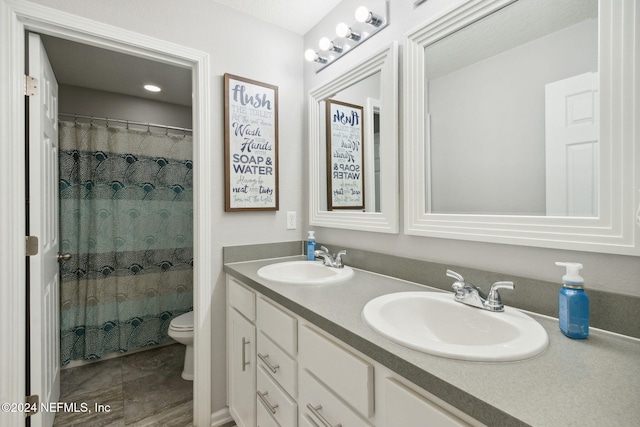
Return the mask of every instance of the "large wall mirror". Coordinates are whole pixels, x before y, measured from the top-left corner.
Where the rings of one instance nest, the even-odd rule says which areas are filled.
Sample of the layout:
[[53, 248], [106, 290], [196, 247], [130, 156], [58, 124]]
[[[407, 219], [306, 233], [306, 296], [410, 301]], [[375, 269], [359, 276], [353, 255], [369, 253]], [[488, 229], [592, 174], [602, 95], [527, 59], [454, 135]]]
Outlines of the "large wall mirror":
[[639, 181], [634, 172], [638, 159], [636, 132], [638, 100], [637, 35], [638, 4], [631, 0], [468, 0], [407, 35], [404, 66], [405, 122], [405, 225], [407, 234], [623, 254], [640, 254], [636, 221]]
[[339, 77], [309, 92], [309, 141], [310, 225], [390, 233], [398, 233], [398, 71], [397, 43], [392, 43]]

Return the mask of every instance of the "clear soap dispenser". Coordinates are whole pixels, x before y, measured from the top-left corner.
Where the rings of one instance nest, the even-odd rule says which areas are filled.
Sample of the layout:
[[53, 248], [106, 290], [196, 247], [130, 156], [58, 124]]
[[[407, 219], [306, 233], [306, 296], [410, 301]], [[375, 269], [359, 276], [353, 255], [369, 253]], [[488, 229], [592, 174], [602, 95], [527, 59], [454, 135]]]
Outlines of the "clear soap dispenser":
[[559, 292], [559, 326], [562, 333], [570, 338], [579, 339], [587, 338], [589, 333], [589, 300], [588, 296], [584, 290], [584, 279], [579, 275], [579, 271], [583, 268], [582, 264], [570, 262], [556, 262], [556, 265], [566, 267], [566, 273], [562, 278], [563, 287]]

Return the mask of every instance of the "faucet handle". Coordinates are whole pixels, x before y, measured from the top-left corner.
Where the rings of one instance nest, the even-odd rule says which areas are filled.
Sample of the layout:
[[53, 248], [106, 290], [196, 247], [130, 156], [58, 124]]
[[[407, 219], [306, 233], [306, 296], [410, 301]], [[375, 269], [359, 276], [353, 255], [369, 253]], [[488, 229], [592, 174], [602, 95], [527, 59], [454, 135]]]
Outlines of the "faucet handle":
[[328, 254], [330, 253], [327, 247], [323, 246], [319, 247], [321, 248], [321, 250]]
[[335, 261], [336, 267], [341, 268], [345, 267], [344, 266], [342, 260], [342, 256], [343, 256], [347, 254], [347, 251], [345, 250], [340, 250], [335, 256]]
[[456, 272], [449, 269], [446, 270], [446, 275], [449, 277], [453, 278], [460, 282], [464, 282], [464, 280], [463, 276]]
[[500, 281], [494, 283], [491, 287], [490, 291], [486, 299], [485, 305], [492, 311], [504, 311], [504, 305], [502, 304], [500, 295], [497, 289], [508, 289], [512, 290], [515, 289], [515, 284], [510, 281]]
[[456, 298], [462, 299], [464, 295], [464, 290], [465, 282], [463, 276], [456, 272], [448, 269], [446, 271], [446, 275], [456, 280], [452, 285], [452, 287], [456, 294]]

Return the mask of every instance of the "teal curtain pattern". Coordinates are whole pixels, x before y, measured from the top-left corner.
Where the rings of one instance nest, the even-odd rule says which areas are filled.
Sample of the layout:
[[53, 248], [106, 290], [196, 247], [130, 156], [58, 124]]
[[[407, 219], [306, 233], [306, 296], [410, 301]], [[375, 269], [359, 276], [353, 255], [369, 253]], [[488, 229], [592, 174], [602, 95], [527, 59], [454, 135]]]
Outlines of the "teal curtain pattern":
[[193, 256], [192, 137], [187, 135], [173, 135], [108, 126], [61, 121], [59, 128], [60, 252], [73, 254], [70, 260], [61, 262], [61, 365], [77, 359], [96, 359], [113, 352], [124, 352], [168, 340], [168, 327], [172, 318], [193, 309]]

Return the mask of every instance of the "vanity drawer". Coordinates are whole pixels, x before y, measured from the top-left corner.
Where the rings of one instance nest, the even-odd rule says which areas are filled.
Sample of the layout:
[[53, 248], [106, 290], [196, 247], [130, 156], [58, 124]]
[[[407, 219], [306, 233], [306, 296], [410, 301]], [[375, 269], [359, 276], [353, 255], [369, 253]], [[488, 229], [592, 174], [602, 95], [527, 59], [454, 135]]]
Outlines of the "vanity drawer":
[[331, 390], [347, 402], [362, 415], [366, 417], [372, 417], [374, 408], [374, 373], [373, 366], [304, 325], [299, 332], [299, 362], [301, 366], [307, 369], [323, 382]]
[[257, 362], [265, 371], [269, 373], [274, 380], [279, 383], [290, 396], [295, 397], [297, 389], [297, 364], [295, 360], [289, 356], [269, 339], [263, 332], [259, 332], [257, 340]]
[[252, 322], [255, 322], [256, 316], [256, 301], [255, 293], [247, 288], [234, 278], [228, 276], [228, 286], [227, 290], [228, 294], [228, 301], [229, 305], [235, 308], [245, 317]]
[[299, 400], [301, 415], [301, 419], [308, 420], [312, 420], [317, 426], [335, 426], [340, 424], [345, 427], [371, 427], [371, 425], [350, 408], [325, 387], [313, 376], [306, 370], [302, 370], [300, 374], [300, 390]]
[[297, 352], [297, 320], [261, 297], [257, 299], [257, 322], [258, 328], [276, 344], [291, 356], [295, 356]]
[[257, 374], [257, 391], [256, 395], [257, 401], [257, 405], [268, 411], [278, 423], [279, 425], [295, 427], [297, 424], [297, 405], [274, 381], [262, 368], [259, 368]]

